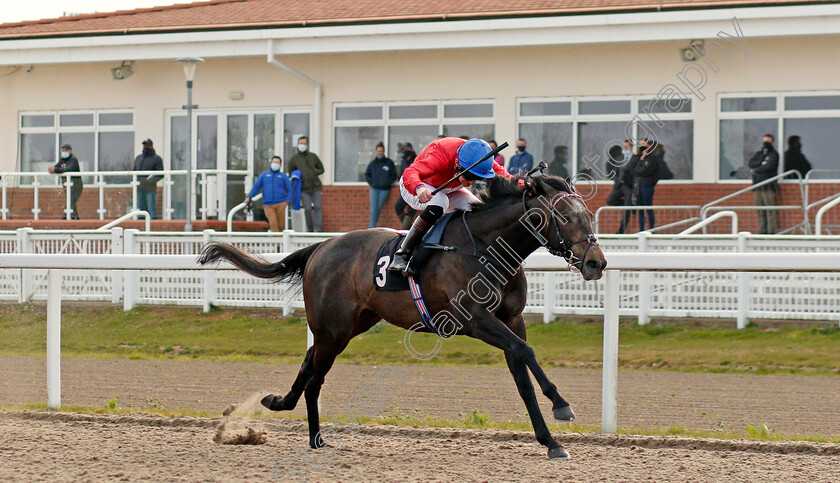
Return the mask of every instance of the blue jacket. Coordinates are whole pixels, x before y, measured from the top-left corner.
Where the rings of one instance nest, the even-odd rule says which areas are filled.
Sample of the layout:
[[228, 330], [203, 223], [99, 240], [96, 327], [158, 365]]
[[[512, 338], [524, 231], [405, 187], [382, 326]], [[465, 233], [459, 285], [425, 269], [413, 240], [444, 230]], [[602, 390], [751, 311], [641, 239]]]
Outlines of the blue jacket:
[[296, 210], [300, 210], [301, 208], [302, 177], [301, 171], [296, 169], [291, 172], [292, 191], [293, 193], [292, 198], [291, 209]]
[[518, 174], [520, 172], [525, 172], [532, 169], [534, 160], [532, 155], [526, 151], [525, 152], [519, 153], [519, 152], [511, 157], [510, 163], [508, 168], [508, 172], [514, 175]]
[[274, 172], [269, 170], [262, 173], [258, 178], [251, 190], [248, 196], [253, 197], [262, 190], [263, 192], [263, 205], [273, 205], [285, 202], [290, 202], [292, 194], [292, 186], [289, 177], [281, 171]]

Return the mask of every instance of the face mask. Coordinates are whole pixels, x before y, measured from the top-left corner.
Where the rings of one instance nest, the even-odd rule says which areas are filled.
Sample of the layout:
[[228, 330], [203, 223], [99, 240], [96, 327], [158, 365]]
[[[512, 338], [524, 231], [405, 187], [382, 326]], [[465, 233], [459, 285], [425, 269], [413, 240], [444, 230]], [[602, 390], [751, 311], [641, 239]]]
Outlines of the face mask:
[[626, 149], [622, 151], [625, 158], [626, 159], [631, 157], [632, 155], [632, 151], [628, 149]]
[[299, 144], [298, 147], [299, 152], [303, 153], [307, 151], [308, 146], [305, 144]]
[[768, 150], [772, 148], [772, 143], [770, 142], [763, 142], [763, 148]]
[[526, 146], [518, 146], [517, 148], [519, 152], [524, 152], [526, 150]]
[[65, 151], [61, 152], [61, 158], [64, 159], [68, 159], [70, 157], [70, 153]]
[[384, 158], [384, 154], [376, 154], [376, 158], [381, 160], [382, 159]]
[[411, 156], [411, 151], [407, 150], [405, 151], [403, 151], [403, 156], [407, 158]]
[[278, 163], [272, 163], [271, 162], [270, 167], [271, 170], [276, 172], [280, 170], [280, 164]]
[[145, 155], [149, 155], [153, 153], [153, 148], [148, 147], [144, 147], [143, 150], [143, 154]]

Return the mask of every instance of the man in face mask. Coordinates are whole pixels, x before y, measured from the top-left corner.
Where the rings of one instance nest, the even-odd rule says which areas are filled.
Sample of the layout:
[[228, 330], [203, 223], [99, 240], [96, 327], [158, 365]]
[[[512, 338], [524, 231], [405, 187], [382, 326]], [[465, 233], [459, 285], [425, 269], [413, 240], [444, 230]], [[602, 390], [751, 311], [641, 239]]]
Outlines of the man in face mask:
[[[80, 167], [79, 162], [76, 157], [72, 154], [72, 147], [68, 144], [63, 144], [60, 149], [60, 158], [55, 166], [50, 166], [47, 171], [52, 174], [59, 174], [69, 172], [80, 172]], [[83, 183], [81, 177], [75, 176], [70, 178], [70, 206], [71, 212], [67, 219], [79, 219], [77, 208], [77, 202], [83, 190]], [[64, 211], [66, 214], [66, 206]]]
[[[137, 194], [138, 198], [137, 207], [140, 210], [147, 211], [152, 219], [157, 219], [156, 203], [157, 183], [162, 177], [151, 173], [142, 173], [138, 175], [139, 186]], [[135, 158], [133, 168], [134, 171], [163, 171], [163, 165], [162, 158], [156, 153], [151, 139], [147, 138], [140, 143], [143, 145], [142, 153]]]
[[304, 210], [308, 231], [323, 232], [321, 182], [319, 177], [325, 171], [320, 159], [317, 155], [309, 151], [308, 140], [307, 136], [301, 136], [298, 141], [297, 152], [289, 160], [287, 172], [291, 174], [294, 170], [301, 170], [301, 203]]
[[510, 163], [508, 169], [509, 173], [513, 175], [520, 173], [524, 173], [533, 168], [533, 156], [526, 151], [526, 140], [520, 137], [517, 142], [517, 153], [511, 157]]
[[273, 232], [282, 232], [285, 228], [286, 207], [292, 199], [292, 186], [290, 178], [281, 169], [282, 159], [278, 156], [273, 156], [270, 163], [270, 169], [260, 174], [245, 200], [246, 204], [250, 203], [252, 198], [262, 191], [263, 195], [263, 207], [265, 215], [269, 223], [269, 230]]
[[[774, 146], [774, 136], [770, 134], [765, 134], [762, 140], [762, 148], [747, 162], [754, 185], [769, 180], [778, 174], [779, 162], [779, 155]], [[774, 181], [758, 187], [754, 189], [755, 204], [760, 207], [776, 205], [776, 197], [777, 183]], [[776, 234], [776, 220], [775, 211], [771, 210], [759, 209], [758, 213], [760, 232], [764, 234]]]

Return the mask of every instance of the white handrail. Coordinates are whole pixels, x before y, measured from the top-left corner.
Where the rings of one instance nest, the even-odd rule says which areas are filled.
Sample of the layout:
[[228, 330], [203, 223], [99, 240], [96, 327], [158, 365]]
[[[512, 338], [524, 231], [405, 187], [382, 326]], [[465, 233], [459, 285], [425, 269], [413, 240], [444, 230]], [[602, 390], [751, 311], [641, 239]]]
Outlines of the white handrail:
[[[237, 212], [242, 210], [246, 206], [246, 202], [242, 202], [231, 209], [228, 213], [226, 218], [227, 224], [227, 231], [228, 233], [232, 232], [233, 216]], [[252, 198], [252, 201], [256, 201], [262, 198], [262, 192]]]
[[738, 215], [733, 211], [721, 211], [707, 218], [679, 233], [679, 235], [685, 235], [693, 233], [700, 229], [701, 229], [713, 222], [723, 217], [729, 217], [732, 221], [731, 234], [736, 235], [738, 232]]
[[822, 218], [825, 213], [831, 208], [840, 204], [840, 196], [839, 196], [819, 209], [816, 215], [815, 224], [815, 235], [821, 235], [822, 225]]
[[135, 217], [141, 216], [145, 218], [145, 231], [148, 232], [150, 231], [150, 215], [147, 211], [141, 210], [134, 210], [96, 229], [98, 231], [104, 231], [116, 226], [127, 220], [137, 218]]
[[[796, 170], [790, 170], [783, 173], [729, 194], [706, 204], [701, 207], [700, 212], [701, 219], [705, 219], [707, 213], [710, 208], [717, 205], [722, 202], [758, 188], [767, 185], [777, 182], [786, 178], [790, 175], [795, 175], [800, 186], [801, 198], [803, 201], [803, 210], [806, 203], [806, 197], [803, 186], [803, 179], [801, 173]], [[772, 209], [769, 207], [760, 207], [763, 209]]]
[[594, 215], [593, 227], [596, 233], [599, 233], [599, 219], [602, 211], [637, 211], [660, 210], [700, 210], [700, 205], [629, 205], [618, 206], [604, 205], [597, 209]]

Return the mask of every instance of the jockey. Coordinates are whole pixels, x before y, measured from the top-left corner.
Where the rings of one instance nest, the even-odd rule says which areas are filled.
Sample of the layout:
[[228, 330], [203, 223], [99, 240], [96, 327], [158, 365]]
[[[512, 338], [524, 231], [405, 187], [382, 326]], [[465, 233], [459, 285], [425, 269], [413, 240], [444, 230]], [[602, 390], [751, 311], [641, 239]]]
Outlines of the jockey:
[[[412, 165], [406, 168], [400, 180], [400, 194], [407, 204], [422, 213], [414, 221], [388, 269], [410, 275], [414, 274], [407, 266], [412, 253], [432, 226], [447, 212], [458, 210], [470, 211], [472, 203], [480, 200], [467, 189], [480, 179], [488, 179], [498, 175], [512, 177], [509, 173], [491, 157], [467, 171], [469, 167], [491, 151], [489, 144], [483, 140], [476, 138], [465, 140], [461, 138], [447, 137], [432, 142], [419, 154]], [[459, 177], [433, 196], [432, 191], [438, 186], [452, 178], [460, 172]]]

